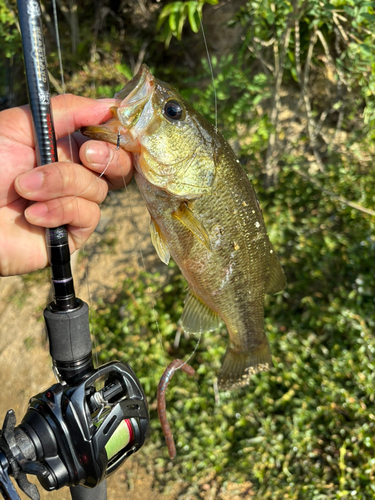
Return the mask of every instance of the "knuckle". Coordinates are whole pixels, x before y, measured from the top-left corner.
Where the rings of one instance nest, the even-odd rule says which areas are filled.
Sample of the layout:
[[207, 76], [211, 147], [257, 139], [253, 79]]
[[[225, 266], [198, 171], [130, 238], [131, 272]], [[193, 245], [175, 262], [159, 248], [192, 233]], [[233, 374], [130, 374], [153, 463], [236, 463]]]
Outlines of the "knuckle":
[[102, 203], [105, 199], [108, 193], [108, 185], [106, 181], [102, 180], [101, 179], [100, 186], [98, 196], [98, 203]]
[[58, 192], [61, 196], [65, 194], [65, 195], [69, 193], [73, 184], [72, 181], [72, 172], [70, 167], [69, 169], [69, 164], [59, 163], [56, 170], [58, 175], [58, 178], [57, 182], [58, 186], [56, 186]]

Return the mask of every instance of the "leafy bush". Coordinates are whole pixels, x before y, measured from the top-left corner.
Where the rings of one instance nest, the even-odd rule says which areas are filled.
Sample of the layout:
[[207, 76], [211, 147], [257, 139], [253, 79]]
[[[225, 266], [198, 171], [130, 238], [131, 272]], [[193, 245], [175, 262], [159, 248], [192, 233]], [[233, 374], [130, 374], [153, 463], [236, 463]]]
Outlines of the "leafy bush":
[[[306, 2], [297, 5], [250, 2], [242, 9], [233, 22], [245, 26], [245, 40], [236, 54], [213, 59], [219, 127], [232, 142], [251, 178], [261, 201], [269, 234], [277, 249], [288, 278], [288, 287], [284, 293], [266, 299], [266, 327], [274, 358], [273, 371], [254, 376], [249, 387], [230, 393], [215, 394], [214, 382], [227, 341], [226, 329], [204, 335], [191, 362], [198, 372], [194, 379], [178, 373], [167, 391], [168, 413], [177, 444], [178, 455], [171, 470], [155, 410], [156, 384], [165, 366], [176, 357], [186, 358], [196, 347], [197, 338], [184, 339], [177, 350], [172, 346], [185, 293], [181, 276], [173, 267], [166, 282], [148, 274], [139, 281], [128, 280], [124, 285], [129, 291], [121, 295], [120, 306], [140, 313], [129, 318], [121, 318], [106, 309], [96, 311], [101, 322], [106, 315], [113, 329], [103, 352], [113, 353], [111, 345], [125, 348], [121, 359], [135, 362], [151, 403], [153, 432], [148, 452], [155, 457], [158, 482], [164, 491], [177, 479], [185, 481], [186, 489], [180, 498], [200, 498], [203, 483], [215, 481], [221, 491], [225, 491], [230, 482], [252, 482], [248, 495], [276, 499], [294, 499], [374, 498], [374, 348], [374, 308], [373, 251], [375, 247], [373, 212], [375, 187], [371, 164], [374, 147], [371, 129], [373, 64], [363, 64], [365, 53], [374, 61], [373, 53], [365, 48], [374, 27], [370, 22], [373, 7], [366, 3], [351, 7], [346, 3], [335, 5]], [[205, 62], [197, 75], [184, 81], [183, 94], [206, 116], [215, 121], [213, 87], [198, 84], [210, 70]], [[160, 340], [155, 321], [145, 325], [153, 317], [152, 300], [159, 319]], [[272, 182], [264, 182], [270, 175], [267, 165], [272, 168]]]
[[94, 320], [100, 341], [101, 361], [119, 357], [133, 365], [145, 388], [150, 403], [153, 431], [147, 457], [155, 456], [157, 477], [162, 490], [178, 478], [188, 485], [184, 498], [197, 498], [209, 473], [225, 491], [227, 482], [252, 482], [254, 491], [263, 498], [314, 498], [328, 499], [352, 497], [364, 499], [374, 496], [374, 370], [375, 366], [373, 252], [375, 246], [374, 225], [369, 218], [356, 210], [338, 205], [291, 170], [284, 168], [280, 174], [278, 185], [265, 191], [259, 181], [255, 181], [271, 237], [276, 243], [289, 282], [285, 293], [266, 299], [266, 330], [270, 340], [275, 365], [272, 371], [252, 377], [250, 386], [234, 392], [222, 392], [218, 401], [213, 385], [227, 341], [226, 329], [204, 335], [191, 362], [198, 374], [192, 378], [177, 372], [167, 392], [167, 410], [177, 445], [177, 457], [171, 470], [155, 409], [157, 383], [165, 367], [173, 358], [186, 358], [196, 346], [197, 338], [183, 339], [178, 349], [174, 348], [173, 343], [186, 292], [184, 280], [172, 263], [166, 277], [145, 274], [126, 280], [114, 304], [104, 304], [96, 311]]
[[201, 20], [203, 7], [205, 3], [216, 5], [219, 0], [190, 0], [186, 1], [177, 1], [166, 4], [160, 13], [156, 27], [157, 30], [163, 28], [159, 38], [165, 42], [166, 48], [168, 48], [173, 35], [180, 41], [182, 36], [182, 31], [186, 21], [188, 20], [191, 28], [195, 34], [199, 31]]

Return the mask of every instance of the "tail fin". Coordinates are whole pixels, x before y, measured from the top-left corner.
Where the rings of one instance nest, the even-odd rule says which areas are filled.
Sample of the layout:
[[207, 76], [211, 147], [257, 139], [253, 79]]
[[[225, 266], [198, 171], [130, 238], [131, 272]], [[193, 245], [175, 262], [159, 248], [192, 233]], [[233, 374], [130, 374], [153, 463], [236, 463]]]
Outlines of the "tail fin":
[[263, 371], [267, 371], [273, 366], [268, 342], [266, 339], [266, 342], [256, 349], [250, 352], [241, 353], [230, 346], [228, 346], [223, 360], [222, 367], [218, 376], [218, 384], [220, 389], [223, 390], [233, 389], [247, 385], [251, 376], [256, 373]]

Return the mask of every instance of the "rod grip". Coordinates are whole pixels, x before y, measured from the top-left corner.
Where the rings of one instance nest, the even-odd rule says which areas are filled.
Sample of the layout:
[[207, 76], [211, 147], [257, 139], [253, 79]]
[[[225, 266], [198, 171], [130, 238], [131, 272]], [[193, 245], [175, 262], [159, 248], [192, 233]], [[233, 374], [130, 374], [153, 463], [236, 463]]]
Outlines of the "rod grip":
[[[58, 162], [56, 140], [52, 114], [47, 65], [41, 10], [39, 0], [18, 0], [19, 19], [21, 32], [27, 85], [30, 107], [32, 113], [35, 148], [38, 166]], [[49, 251], [49, 259], [52, 271], [52, 280], [54, 287], [54, 297], [59, 310], [69, 310], [75, 308], [75, 295], [70, 262], [70, 258], [67, 229], [64, 225], [59, 227], [48, 229], [46, 233], [47, 247]], [[59, 260], [62, 255], [64, 261]]]
[[82, 360], [91, 354], [92, 346], [89, 327], [89, 314], [88, 305], [79, 299], [77, 299], [79, 307], [71, 311], [56, 311], [53, 303], [45, 309], [44, 316], [50, 342], [50, 353], [54, 361], [62, 363], [70, 363]]

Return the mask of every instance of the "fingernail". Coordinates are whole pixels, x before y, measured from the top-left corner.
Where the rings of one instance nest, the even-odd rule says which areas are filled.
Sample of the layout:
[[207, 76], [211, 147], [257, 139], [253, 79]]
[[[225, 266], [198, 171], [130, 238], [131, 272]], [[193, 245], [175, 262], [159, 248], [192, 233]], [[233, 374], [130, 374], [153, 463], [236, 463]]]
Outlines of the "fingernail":
[[37, 219], [39, 219], [43, 217], [47, 214], [48, 210], [48, 208], [46, 204], [42, 203], [37, 203], [39, 204], [30, 205], [25, 212], [25, 216], [26, 214], [28, 218]]
[[43, 173], [36, 170], [33, 170], [22, 175], [16, 179], [17, 188], [18, 187], [23, 191], [28, 193], [31, 192], [39, 191], [43, 185], [44, 177]]
[[99, 142], [94, 142], [96, 143], [91, 143], [87, 145], [85, 153], [88, 162], [94, 164], [105, 165], [109, 162], [111, 152], [107, 145]]

